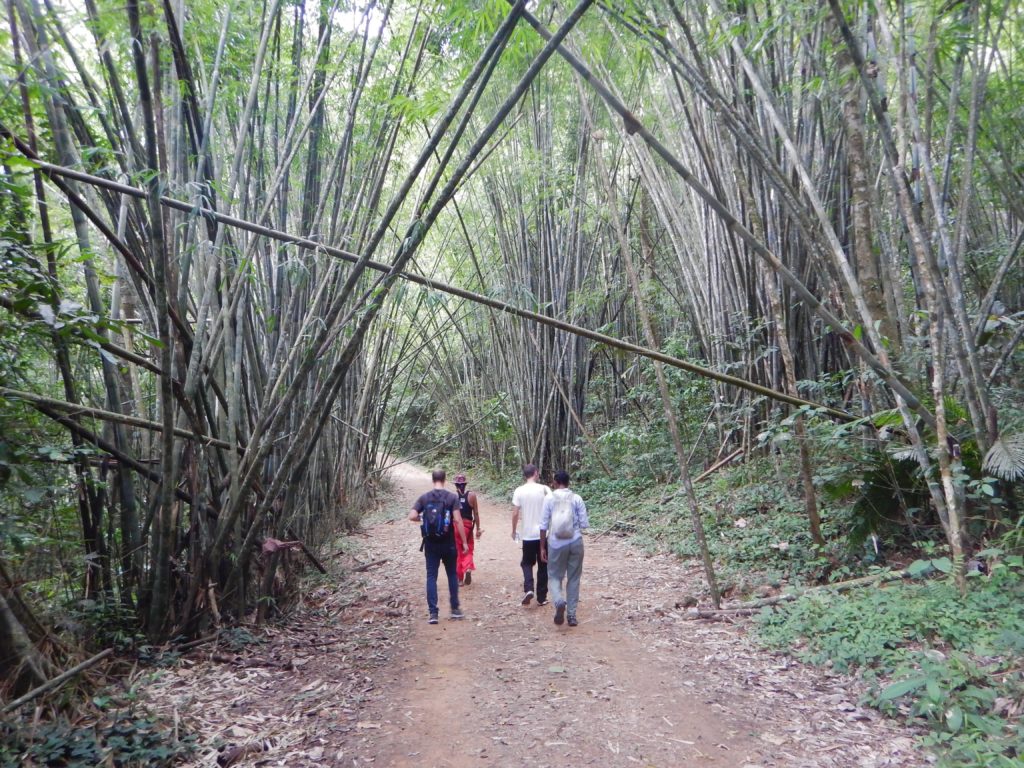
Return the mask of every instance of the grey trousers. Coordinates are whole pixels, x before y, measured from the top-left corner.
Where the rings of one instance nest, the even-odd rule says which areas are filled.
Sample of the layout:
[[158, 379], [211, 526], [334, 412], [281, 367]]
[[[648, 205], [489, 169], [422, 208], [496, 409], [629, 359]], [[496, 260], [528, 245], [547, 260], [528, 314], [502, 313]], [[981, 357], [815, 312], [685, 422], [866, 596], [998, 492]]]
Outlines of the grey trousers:
[[[555, 605], [566, 604], [568, 615], [575, 615], [578, 602], [584, 555], [584, 542], [582, 537], [564, 546], [553, 548], [549, 545], [547, 549], [548, 559], [547, 563], [549, 595]], [[563, 594], [563, 580], [566, 580], [565, 594]]]

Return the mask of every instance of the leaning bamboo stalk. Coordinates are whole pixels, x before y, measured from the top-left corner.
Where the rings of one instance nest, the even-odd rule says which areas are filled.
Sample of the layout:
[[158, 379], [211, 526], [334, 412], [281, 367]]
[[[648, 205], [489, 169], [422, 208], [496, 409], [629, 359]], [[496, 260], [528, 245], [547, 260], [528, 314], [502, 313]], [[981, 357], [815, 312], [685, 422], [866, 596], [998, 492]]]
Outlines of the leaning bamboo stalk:
[[19, 690], [28, 685], [38, 685], [46, 680], [52, 669], [46, 656], [39, 652], [19, 618], [11, 607], [5, 595], [6, 590], [0, 592], [0, 629], [4, 638], [2, 668], [5, 673], [5, 683]]
[[19, 708], [23, 705], [50, 691], [55, 690], [71, 679], [109, 656], [113, 653], [113, 648], [108, 648], [92, 657], [69, 669], [4, 706], [2, 713], [6, 714]]
[[743, 448], [737, 448], [726, 456], [718, 461], [706, 470], [693, 481], [695, 484], [700, 482], [745, 452]]
[[991, 385], [1004, 366], [1010, 359], [1024, 338], [1024, 323], [1016, 331], [1005, 347], [997, 362], [992, 367], [987, 377], [987, 384]]
[[[935, 420], [929, 424], [936, 429], [936, 447], [941, 477], [937, 480], [930, 471], [930, 462], [921, 442], [919, 433], [906, 414], [903, 419], [918, 450], [918, 461], [927, 476], [927, 486], [950, 544], [952, 554], [958, 565], [956, 577], [962, 591], [966, 584], [960, 567], [962, 563], [961, 498], [951, 467], [960, 460], [952, 456], [947, 441], [944, 399], [946, 394], [943, 371], [946, 339], [942, 329], [943, 317], [949, 298], [942, 284], [942, 275], [924, 235], [923, 228], [911, 199], [910, 183], [899, 165], [899, 159], [885, 107], [877, 93], [868, 87], [868, 76], [863, 54], [849, 26], [837, 0], [828, 0], [832, 13], [866, 90], [879, 127], [887, 162], [887, 176], [899, 203], [914, 256], [917, 261], [931, 318], [927, 329], [934, 362], [931, 372], [932, 395], [936, 403]], [[911, 93], [905, 101], [915, 127], [913, 133], [915, 151], [921, 138], [913, 103], [915, 94]], [[984, 441], [984, 426], [975, 425], [976, 433], [980, 434], [979, 447]], [[930, 168], [925, 167], [923, 172], [930, 185], [934, 187]], [[959, 342], [957, 352], [964, 352], [961, 338], [952, 340]], [[880, 24], [882, 31], [887, 32], [886, 24]], [[950, 329], [950, 336], [955, 337], [954, 329]], [[961, 355], [957, 354], [958, 363], [962, 361]]]
[[[421, 205], [400, 246], [393, 264], [388, 266], [386, 273], [368, 293], [361, 317], [323, 385], [316, 394], [313, 406], [303, 417], [296, 440], [292, 442], [249, 528], [239, 552], [238, 564], [232, 572], [232, 581], [237, 582], [248, 559], [251, 546], [269, 508], [288, 480], [293, 479], [293, 466], [299, 473], [304, 472], [308, 459], [326, 422], [318, 416], [332, 405], [371, 324], [375, 319], [396, 280], [406, 268], [427, 232], [450, 199], [472, 160], [486, 144], [553, 52], [553, 46], [547, 45], [538, 55], [510, 96], [506, 99], [469, 149], [467, 157], [455, 170], [429, 210], [424, 211]], [[476, 104], [479, 94], [473, 99], [473, 92], [478, 84], [483, 88], [492, 69], [489, 62], [499, 56], [525, 3], [519, 0], [495, 33], [443, 117], [433, 139], [427, 142], [400, 188], [402, 199], [409, 194], [418, 175], [465, 103]], [[370, 257], [384, 237], [385, 229], [382, 222], [340, 291], [341, 295], [350, 295], [361, 273], [371, 262]], [[222, 547], [228, 530], [241, 511], [241, 500], [236, 497], [218, 525], [216, 545]], [[559, 30], [565, 36], [593, 0], [582, 0]], [[248, 488], [263, 451], [259, 451], [242, 483], [242, 488]], [[385, 218], [389, 223], [398, 212], [402, 200], [396, 197], [389, 207]], [[472, 114], [471, 108], [463, 116], [462, 123], [456, 130], [456, 136], [461, 135]], [[444, 175], [445, 165], [434, 170], [437, 181]]]
[[[490, 307], [499, 311], [571, 333], [684, 370], [782, 402], [816, 409], [824, 415], [843, 421], [851, 421], [857, 417], [844, 411], [801, 398], [791, 396], [732, 375], [721, 373], [679, 358], [529, 310], [523, 309], [480, 293], [459, 288], [435, 279], [402, 269], [397, 275], [404, 280]], [[313, 251], [317, 251], [350, 263], [356, 263], [361, 257], [356, 254], [295, 235], [201, 207], [199, 214], [230, 226]], [[46, 175], [61, 176], [100, 186], [135, 197], [142, 197], [146, 193], [135, 187], [29, 157]], [[163, 196], [161, 203], [167, 207], [192, 212], [196, 207], [190, 203]], [[390, 272], [391, 266], [367, 259], [366, 268], [383, 273]], [[1, 128], [0, 135], [12, 135]]]
[[913, 577], [907, 569], [880, 574], [874, 574], [845, 581], [811, 587], [794, 592], [784, 593], [771, 597], [724, 606], [716, 610], [693, 608], [687, 610], [687, 618], [714, 618], [721, 615], [752, 615], [758, 613], [762, 608], [769, 607], [817, 594], [841, 593], [859, 588], [879, 585]]
[[[700, 508], [689, 469], [686, 452], [683, 445], [676, 411], [680, 406], [673, 404], [662, 362], [655, 360], [654, 367], [665, 418], [675, 452], [680, 481], [683, 486], [690, 512], [694, 535], [700, 551], [706, 579], [712, 602], [716, 609], [720, 607], [720, 597], [713, 561], [707, 543]], [[598, 150], [594, 153], [596, 174], [604, 183], [607, 206], [611, 216], [611, 222], [634, 299], [635, 306], [647, 344], [653, 348], [658, 345], [652, 321], [647, 308], [647, 297], [634, 264], [628, 239], [619, 214], [614, 181], [605, 167], [601, 154]], [[641, 239], [641, 248], [646, 249], [646, 245]], [[588, 112], [586, 122], [592, 122]]]
[[[16, 389], [0, 386], [0, 396], [11, 399], [24, 401], [34, 405], [41, 405], [56, 409], [66, 413], [70, 416], [87, 416], [109, 422], [123, 424], [149, 430], [155, 432], [162, 432], [164, 428], [163, 423], [70, 402], [55, 399]], [[232, 447], [230, 443], [175, 427], [173, 431], [176, 436], [200, 442], [215, 447], [228, 449]], [[238, 448], [239, 453], [244, 453], [244, 448]]]
[[981, 303], [977, 323], [974, 330], [974, 340], [976, 346], [985, 329], [992, 308], [1006, 278], [1020, 253], [1024, 244], [1024, 228], [1022, 228], [1017, 237], [1012, 247], [1001, 257], [999, 265], [988, 289]]
[[[730, 231], [735, 234], [779, 274], [808, 307], [840, 335], [845, 346], [866, 362], [913, 411], [929, 425], [934, 425], [935, 417], [924, 404], [897, 375], [851, 333], [846, 329], [841, 319], [828, 309], [778, 257], [775, 253], [753, 235], [719, 198], [705, 187], [625, 106], [579, 59], [561, 45], [558, 52], [603, 99], [610, 109], [622, 118], [625, 131], [631, 135], [636, 135], [672, 168], [716, 214]], [[549, 39], [551, 33], [530, 12], [524, 11], [523, 16], [542, 38]]]
[[[734, 38], [731, 43], [733, 52], [740, 61], [749, 82], [757, 95], [762, 108], [775, 129], [789, 156], [791, 167], [796, 171], [807, 199], [818, 221], [821, 232], [825, 237], [829, 247], [827, 251], [837, 272], [842, 276], [847, 294], [856, 307], [861, 319], [861, 324], [882, 364], [889, 366], [890, 362], [875, 321], [886, 319], [877, 317], [869, 307], [857, 276], [853, 272], [834, 227], [803, 160], [758, 73], [747, 56], [739, 40]], [[862, 200], [859, 207], [866, 209], [868, 203]]]
[[[986, 453], [991, 443], [986, 427], [990, 405], [974, 342], [973, 330], [967, 315], [962, 283], [960, 279], [961, 266], [949, 233], [950, 227], [932, 168], [930, 150], [922, 139], [916, 103], [916, 92], [912, 91], [904, 101], [909, 116], [910, 130], [915, 142], [919, 143], [925, 159], [922, 165], [922, 173], [931, 202], [941, 249], [950, 263], [948, 269], [942, 271], [931, 250], [925, 253], [935, 289], [943, 310], [949, 314], [952, 322], [946, 329], [948, 339], [945, 343], [952, 347], [952, 353], [957, 362], [964, 386], [964, 395], [980, 451]], [[973, 153], [967, 147], [968, 156]]]

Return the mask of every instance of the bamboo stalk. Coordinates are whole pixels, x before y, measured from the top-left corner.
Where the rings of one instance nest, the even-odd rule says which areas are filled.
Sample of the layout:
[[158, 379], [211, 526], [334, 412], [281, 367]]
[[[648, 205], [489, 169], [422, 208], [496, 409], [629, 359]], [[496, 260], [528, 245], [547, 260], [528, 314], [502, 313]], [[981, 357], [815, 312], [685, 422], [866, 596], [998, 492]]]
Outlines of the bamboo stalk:
[[[406, 281], [490, 307], [501, 312], [554, 328], [675, 367], [791, 405], [808, 407], [841, 421], [855, 421], [855, 415], [805, 399], [791, 396], [732, 375], [721, 373], [682, 359], [548, 316], [518, 307], [483, 294], [459, 288], [435, 279], [402, 269], [396, 275]], [[296, 235], [260, 225], [202, 207], [197, 213], [221, 223], [313, 251], [323, 253], [350, 263], [357, 263], [361, 258], [356, 254]], [[29, 157], [45, 173], [74, 179], [135, 197], [144, 197], [144, 191], [134, 187]], [[197, 210], [193, 204], [163, 196], [160, 202], [170, 208], [192, 212]], [[389, 265], [369, 260], [365, 263], [368, 269], [387, 274], [392, 269]], [[12, 134], [0, 125], [0, 135], [13, 138]]]
[[[840, 335], [845, 346], [866, 362], [915, 413], [928, 424], [934, 426], [935, 417], [903, 381], [861, 342], [846, 329], [841, 319], [826, 307], [781, 261], [776, 254], [750, 232], [718, 197], [704, 186], [626, 107], [579, 59], [561, 45], [558, 52], [605, 101], [609, 108], [622, 118], [626, 134], [639, 136], [712, 209], [732, 233], [734, 233], [774, 270], [780, 275], [808, 307]], [[549, 39], [551, 33], [528, 11], [522, 15], [542, 38]], [[744, 388], [755, 391], [748, 383]], [[783, 399], [775, 394], [774, 399]]]
[[726, 465], [734, 459], [743, 454], [744, 450], [743, 448], [738, 448], [727, 456], [718, 461], [700, 475], [693, 480], [694, 484], [699, 483], [722, 467]]
[[[55, 399], [20, 390], [0, 386], [0, 396], [27, 402], [33, 405], [41, 405], [63, 411], [72, 416], [88, 416], [110, 422], [124, 424], [161, 433], [165, 427], [162, 423], [128, 415]], [[230, 443], [192, 432], [175, 426], [173, 431], [175, 435], [216, 447], [228, 449], [232, 447]], [[244, 448], [237, 447], [238, 453], [244, 453]]]
[[4, 706], [2, 712], [6, 714], [15, 710], [27, 703], [50, 691], [55, 690], [71, 679], [109, 656], [113, 653], [113, 648], [108, 648], [55, 677]]
[[891, 572], [871, 575], [840, 582], [812, 587], [796, 592], [785, 593], [771, 597], [730, 605], [714, 610], [693, 608], [687, 610], [687, 616], [694, 618], [714, 618], [722, 614], [743, 615], [752, 615], [764, 608], [795, 600], [812, 594], [833, 592], [839, 594], [854, 589], [901, 580], [912, 577], [908, 570], [902, 570]]

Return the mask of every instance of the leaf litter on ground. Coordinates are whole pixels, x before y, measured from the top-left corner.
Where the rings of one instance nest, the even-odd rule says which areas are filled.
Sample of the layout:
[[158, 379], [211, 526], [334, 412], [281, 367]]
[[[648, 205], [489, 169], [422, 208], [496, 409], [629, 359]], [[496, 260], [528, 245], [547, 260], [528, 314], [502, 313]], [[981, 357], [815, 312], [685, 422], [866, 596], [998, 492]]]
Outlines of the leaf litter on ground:
[[[475, 719], [489, 728], [486, 749], [453, 765], [472, 765], [484, 754], [497, 766], [503, 757], [545, 749], [530, 723], [549, 723], [554, 742], [571, 732], [575, 746], [588, 741], [586, 765], [606, 760], [612, 742], [630, 762], [641, 757], [651, 766], [714, 757], [712, 764], [754, 768], [909, 768], [934, 762], [916, 746], [917, 732], [860, 705], [864, 683], [833, 671], [809, 667], [758, 647], [747, 635], [746, 621], [706, 623], [687, 620], [681, 601], [702, 593], [699, 565], [668, 555], [646, 555], [613, 534], [588, 544], [580, 611], [581, 628], [608, 634], [577, 667], [557, 660], [565, 648], [548, 626], [536, 627], [508, 619], [520, 616], [515, 584], [473, 579], [478, 616], [469, 616], [474, 630], [496, 632], [502, 641], [476, 649], [479, 668], [470, 691]], [[377, 759], [382, 746], [416, 722], [417, 710], [395, 711], [396, 684], [390, 664], [403, 655], [422, 600], [422, 556], [409, 545], [410, 530], [398, 525], [376, 525], [371, 536], [359, 538], [359, 559], [346, 555], [331, 560], [333, 584], [312, 586], [287, 622], [249, 630], [266, 642], [244, 647], [228, 663], [216, 661], [216, 646], [197, 646], [177, 667], [151, 674], [141, 687], [150, 707], [160, 715], [181, 718], [200, 741], [190, 766], [356, 764]], [[609, 662], [622, 644], [644, 655], [638, 670], [652, 665], [675, 681], [676, 691], [650, 690], [644, 696], [654, 711], [667, 695], [693, 697], [714, 721], [756, 724], [748, 732], [730, 731], [756, 759], [746, 761], [723, 740], [717, 746], [673, 735], [660, 717], [630, 731], [622, 716], [623, 696], [632, 696], [612, 674]], [[566, 703], [582, 704], [586, 716], [564, 717]], [[548, 680], [543, 695], [538, 695], [538, 675]], [[413, 683], [428, 690], [439, 678]], [[619, 739], [628, 731], [633, 745]]]

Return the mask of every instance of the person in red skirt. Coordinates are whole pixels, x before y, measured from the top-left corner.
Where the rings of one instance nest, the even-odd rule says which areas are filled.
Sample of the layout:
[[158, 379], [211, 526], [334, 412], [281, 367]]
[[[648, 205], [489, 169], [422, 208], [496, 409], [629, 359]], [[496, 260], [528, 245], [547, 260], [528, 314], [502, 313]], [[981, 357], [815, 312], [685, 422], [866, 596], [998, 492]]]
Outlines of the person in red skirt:
[[475, 527], [476, 534], [475, 538], [479, 539], [483, 532], [480, 524], [479, 507], [476, 492], [466, 491], [467, 479], [465, 475], [460, 473], [455, 477], [454, 482], [460, 506], [461, 521], [465, 528], [468, 547], [458, 552], [457, 571], [460, 584], [469, 585], [472, 580], [472, 572], [476, 569], [473, 558], [474, 548], [474, 539], [473, 532]]

